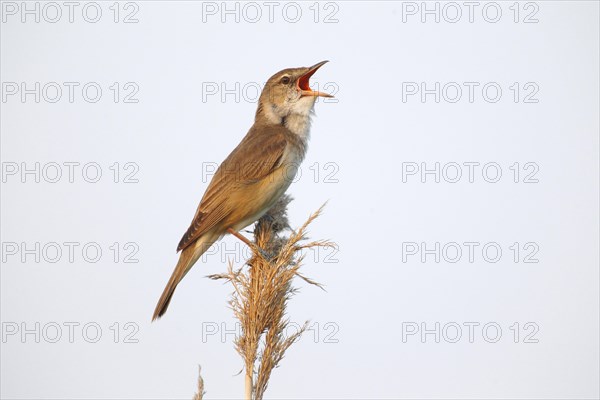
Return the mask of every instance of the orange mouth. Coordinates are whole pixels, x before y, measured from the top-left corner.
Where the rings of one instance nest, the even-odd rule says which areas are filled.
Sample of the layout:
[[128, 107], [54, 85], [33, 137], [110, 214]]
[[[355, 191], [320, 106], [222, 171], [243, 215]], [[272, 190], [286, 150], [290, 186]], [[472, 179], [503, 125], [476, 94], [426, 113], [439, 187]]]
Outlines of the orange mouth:
[[302, 97], [304, 96], [325, 97], [334, 97], [327, 93], [312, 90], [309, 85], [309, 81], [311, 76], [323, 65], [329, 61], [323, 61], [311, 67], [310, 67], [308, 71], [298, 79], [297, 85]]

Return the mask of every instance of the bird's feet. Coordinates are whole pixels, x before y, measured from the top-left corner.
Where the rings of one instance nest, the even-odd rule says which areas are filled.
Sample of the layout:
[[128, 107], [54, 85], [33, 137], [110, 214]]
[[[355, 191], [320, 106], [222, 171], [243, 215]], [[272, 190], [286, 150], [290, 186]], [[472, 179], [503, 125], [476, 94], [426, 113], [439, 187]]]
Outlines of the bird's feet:
[[233, 229], [229, 228], [227, 231], [239, 239], [247, 245], [252, 249], [256, 249], [260, 254], [262, 258], [269, 262], [273, 260], [275, 258], [275, 254], [270, 253], [256, 245], [256, 244], [252, 242], [238, 232], [234, 231]]

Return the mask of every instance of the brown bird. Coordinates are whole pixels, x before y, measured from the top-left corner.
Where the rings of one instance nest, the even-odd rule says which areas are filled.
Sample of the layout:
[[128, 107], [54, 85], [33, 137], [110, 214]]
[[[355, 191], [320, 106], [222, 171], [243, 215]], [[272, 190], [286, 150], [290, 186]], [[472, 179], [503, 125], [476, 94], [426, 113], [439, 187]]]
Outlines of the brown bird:
[[310, 67], [285, 69], [275, 74], [267, 81], [259, 99], [254, 124], [243, 139], [218, 168], [201, 200], [190, 226], [183, 236], [177, 248], [181, 253], [177, 264], [157, 304], [152, 320], [159, 318], [166, 312], [177, 285], [205, 251], [228, 232], [247, 243], [251, 243], [239, 231], [262, 217], [277, 201], [289, 187], [305, 154], [309, 137], [311, 112], [317, 97], [333, 97], [328, 94], [311, 90], [308, 80], [327, 60]]

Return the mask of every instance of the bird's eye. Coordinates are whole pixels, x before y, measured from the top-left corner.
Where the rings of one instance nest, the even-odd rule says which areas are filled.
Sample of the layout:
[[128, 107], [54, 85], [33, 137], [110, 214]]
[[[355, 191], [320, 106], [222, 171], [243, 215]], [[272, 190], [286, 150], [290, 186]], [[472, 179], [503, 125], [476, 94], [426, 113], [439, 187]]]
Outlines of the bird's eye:
[[290, 83], [290, 78], [289, 76], [285, 76], [283, 77], [282, 78], [280, 82], [281, 82], [281, 83], [286, 85]]

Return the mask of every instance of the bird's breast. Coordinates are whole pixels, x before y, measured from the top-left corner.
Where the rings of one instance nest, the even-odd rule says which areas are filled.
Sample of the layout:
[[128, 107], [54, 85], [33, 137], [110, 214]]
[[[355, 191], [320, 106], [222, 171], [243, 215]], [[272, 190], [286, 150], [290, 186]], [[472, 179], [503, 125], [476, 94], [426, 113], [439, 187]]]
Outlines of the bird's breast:
[[230, 216], [234, 230], [240, 230], [261, 218], [280, 198], [294, 181], [304, 157], [303, 149], [292, 146], [288, 146], [282, 156], [279, 166], [273, 170], [273, 172], [259, 181], [247, 186], [235, 195], [240, 197], [234, 200], [238, 204], [244, 205], [233, 212]]

